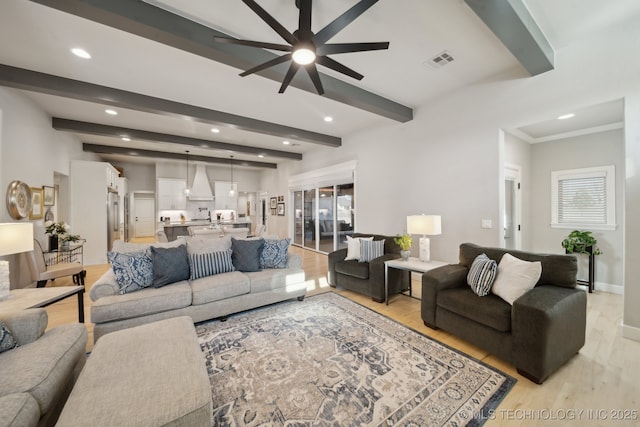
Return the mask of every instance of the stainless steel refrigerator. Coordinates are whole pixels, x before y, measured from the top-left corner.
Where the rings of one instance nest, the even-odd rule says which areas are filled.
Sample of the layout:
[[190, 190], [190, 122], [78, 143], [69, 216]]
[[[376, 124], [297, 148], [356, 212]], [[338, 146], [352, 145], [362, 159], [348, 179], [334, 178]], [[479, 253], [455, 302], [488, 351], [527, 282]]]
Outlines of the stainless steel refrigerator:
[[107, 199], [107, 237], [108, 251], [111, 251], [113, 246], [113, 241], [120, 239], [119, 224], [120, 223], [119, 216], [119, 197], [117, 192], [110, 190], [109, 189]]

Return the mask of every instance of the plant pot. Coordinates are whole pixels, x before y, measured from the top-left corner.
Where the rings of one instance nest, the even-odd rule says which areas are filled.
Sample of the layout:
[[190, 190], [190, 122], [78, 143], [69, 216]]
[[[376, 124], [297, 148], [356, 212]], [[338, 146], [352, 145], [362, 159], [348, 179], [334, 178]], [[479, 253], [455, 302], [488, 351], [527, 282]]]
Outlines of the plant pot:
[[49, 238], [49, 251], [53, 251], [58, 249], [58, 237], [54, 235], [50, 235]]
[[69, 250], [70, 246], [70, 242], [68, 241], [64, 241], [63, 243], [62, 241], [61, 249], [64, 250]]
[[410, 250], [401, 250], [400, 253], [401, 257], [403, 261], [408, 261], [409, 258], [411, 254]]

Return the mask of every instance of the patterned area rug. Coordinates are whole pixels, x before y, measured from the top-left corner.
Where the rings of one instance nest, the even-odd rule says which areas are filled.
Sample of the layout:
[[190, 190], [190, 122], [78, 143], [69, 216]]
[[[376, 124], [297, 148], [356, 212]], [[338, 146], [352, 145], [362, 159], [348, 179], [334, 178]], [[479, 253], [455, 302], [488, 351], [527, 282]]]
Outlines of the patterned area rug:
[[514, 385], [515, 379], [479, 361], [465, 355], [337, 294], [330, 292], [306, 298], [303, 302], [294, 301], [277, 304], [232, 316], [225, 322], [213, 321], [197, 325], [197, 331], [205, 357], [212, 388], [215, 426], [440, 426], [480, 425]]

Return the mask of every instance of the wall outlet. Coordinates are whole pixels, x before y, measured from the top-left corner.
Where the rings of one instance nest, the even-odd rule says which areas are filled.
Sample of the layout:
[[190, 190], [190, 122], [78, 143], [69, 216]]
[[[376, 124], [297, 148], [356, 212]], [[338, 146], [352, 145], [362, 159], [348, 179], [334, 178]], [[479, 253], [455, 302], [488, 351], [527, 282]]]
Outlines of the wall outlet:
[[492, 220], [488, 219], [483, 219], [481, 223], [481, 227], [484, 229], [491, 229], [492, 227]]

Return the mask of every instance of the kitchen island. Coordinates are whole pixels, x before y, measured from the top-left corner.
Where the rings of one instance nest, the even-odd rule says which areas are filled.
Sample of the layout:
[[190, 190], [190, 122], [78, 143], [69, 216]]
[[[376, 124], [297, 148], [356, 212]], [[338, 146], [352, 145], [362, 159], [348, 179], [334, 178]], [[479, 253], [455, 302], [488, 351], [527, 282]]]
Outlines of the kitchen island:
[[158, 227], [163, 227], [168, 240], [169, 241], [174, 241], [180, 236], [189, 236], [188, 227], [193, 226], [214, 226], [218, 225], [221, 227], [226, 227], [241, 228], [245, 227], [251, 229], [251, 223], [252, 222], [240, 219], [235, 221], [217, 221], [197, 220], [181, 222], [182, 221], [170, 222], [161, 222]]

